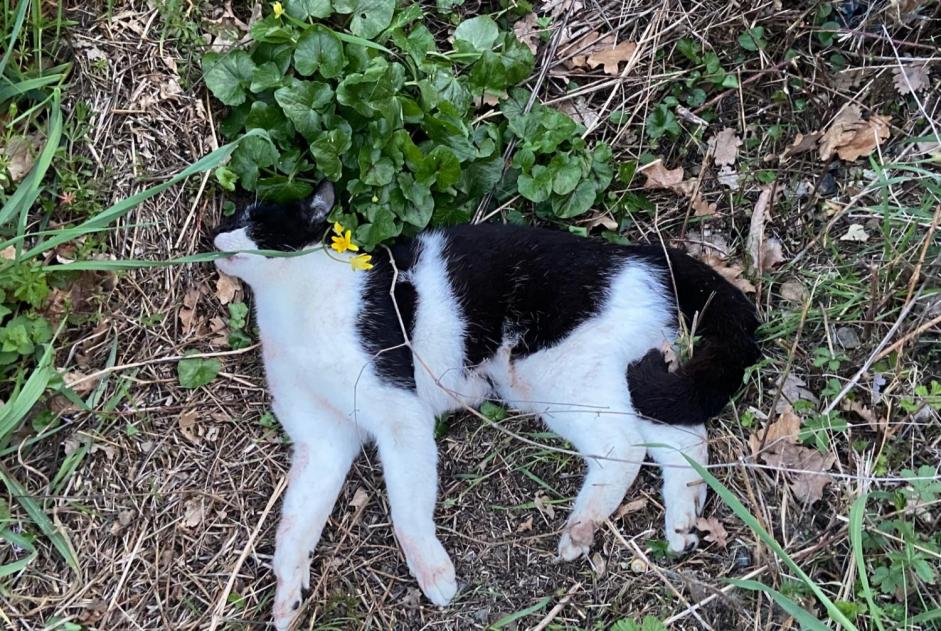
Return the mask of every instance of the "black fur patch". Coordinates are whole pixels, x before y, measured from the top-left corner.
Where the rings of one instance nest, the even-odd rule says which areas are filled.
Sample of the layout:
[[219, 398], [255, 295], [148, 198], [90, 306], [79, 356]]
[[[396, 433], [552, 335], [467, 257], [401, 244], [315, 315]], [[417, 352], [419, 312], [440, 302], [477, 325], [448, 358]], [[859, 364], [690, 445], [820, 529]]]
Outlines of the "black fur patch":
[[403, 345], [405, 341], [395, 309], [397, 305], [410, 340], [413, 333], [417, 300], [415, 286], [404, 278], [405, 273], [411, 269], [420, 253], [418, 241], [408, 241], [390, 247], [399, 275], [395, 288], [395, 303], [393, 303], [390, 292], [395, 271], [390, 263], [385, 249], [377, 249], [372, 256], [373, 268], [369, 271], [363, 292], [361, 309], [357, 322], [357, 330], [362, 340], [364, 349], [373, 357], [374, 370], [382, 380], [394, 386], [414, 390], [416, 386], [414, 361], [410, 349]]
[[247, 234], [260, 250], [295, 251], [320, 241], [328, 229], [326, 218], [334, 203], [334, 193], [332, 184], [328, 181], [323, 181], [318, 187], [313, 196], [306, 200], [288, 203], [276, 203], [258, 202], [245, 207], [223, 222], [217, 230], [217, 234], [245, 228]]
[[577, 326], [598, 311], [609, 287], [612, 274], [631, 253], [599, 241], [584, 239], [564, 232], [488, 224], [473, 226], [459, 226], [445, 230], [447, 244], [444, 254], [452, 287], [460, 304], [468, 328], [465, 338], [465, 366], [475, 366], [492, 356], [505, 339], [516, 339], [514, 355], [521, 357], [534, 353], [560, 341]]

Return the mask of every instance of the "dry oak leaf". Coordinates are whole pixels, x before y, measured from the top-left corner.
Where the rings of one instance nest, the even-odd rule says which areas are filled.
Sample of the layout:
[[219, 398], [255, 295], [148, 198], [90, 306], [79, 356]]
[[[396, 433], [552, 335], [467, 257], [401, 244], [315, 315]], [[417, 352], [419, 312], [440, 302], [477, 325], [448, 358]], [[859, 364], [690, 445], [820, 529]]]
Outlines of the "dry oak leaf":
[[6, 166], [13, 184], [22, 179], [33, 168], [35, 153], [40, 139], [38, 135], [30, 136], [13, 136], [7, 143], [3, 150], [3, 153], [6, 159]]
[[642, 174], [647, 178], [643, 188], [650, 189], [667, 189], [676, 191], [683, 181], [684, 174], [684, 170], [681, 166], [674, 169], [667, 169], [660, 159], [642, 168]]
[[726, 127], [716, 135], [711, 138], [708, 144], [711, 153], [715, 164], [721, 166], [730, 166], [737, 160], [738, 147], [742, 144], [742, 140], [737, 136], [734, 129]]
[[927, 63], [923, 64], [909, 64], [896, 67], [893, 72], [894, 78], [894, 85], [897, 91], [901, 95], [905, 95], [924, 90], [929, 87], [930, 80]]
[[814, 132], [807, 134], [798, 133], [790, 146], [785, 149], [778, 157], [781, 162], [791, 157], [810, 151], [816, 148], [819, 140], [823, 134], [819, 132]]
[[778, 239], [772, 238], [765, 238], [765, 223], [767, 222], [773, 193], [773, 185], [764, 185], [753, 209], [747, 241], [747, 247], [753, 269], [757, 269], [760, 273], [768, 270], [784, 261], [782, 245]]
[[538, 38], [540, 30], [537, 26], [537, 17], [535, 13], [531, 12], [514, 24], [513, 31], [519, 41], [523, 42], [535, 55], [538, 45]]
[[727, 544], [727, 540], [728, 534], [722, 523], [715, 517], [707, 517], [709, 518], [700, 517], [695, 524], [696, 529], [705, 533], [704, 540], [717, 543], [720, 547], [725, 548]]
[[184, 509], [184, 516], [181, 523], [186, 528], [190, 529], [200, 525], [205, 517], [206, 510], [201, 498], [193, 498], [185, 502]]
[[219, 276], [216, 282], [216, 296], [222, 305], [227, 305], [234, 299], [236, 294], [241, 288], [240, 281], [219, 271]]
[[853, 161], [863, 156], [869, 155], [890, 135], [889, 118], [873, 114], [868, 121], [862, 119], [860, 107], [849, 103], [841, 109], [827, 130], [820, 139], [819, 156], [822, 161], [830, 160], [835, 152], [840, 159], [847, 161]]
[[[755, 431], [749, 437], [749, 444], [753, 456], [757, 456], [765, 451], [772, 452], [777, 451], [782, 444], [795, 444], [798, 439], [801, 424], [801, 420], [789, 406], [779, 417], [778, 420], [767, 426], [767, 430], [763, 428]], [[762, 438], [764, 438], [764, 442], [762, 446]]]
[[[806, 382], [790, 372], [784, 380], [783, 385], [778, 381], [777, 385], [781, 393], [775, 406], [775, 412], [782, 414], [790, 408], [792, 404], [802, 400], [810, 402], [815, 406], [819, 403], [819, 400], [813, 392], [806, 388]], [[777, 397], [777, 390], [773, 393]]]
[[599, 47], [587, 57], [587, 63], [589, 67], [594, 68], [603, 64], [603, 70], [607, 75], [617, 76], [619, 73], [619, 64], [630, 60], [637, 48], [637, 44], [633, 42], [625, 41], [612, 48]]
[[792, 491], [799, 500], [809, 504], [821, 499], [825, 487], [832, 481], [832, 477], [826, 473], [836, 461], [836, 456], [831, 453], [824, 454], [816, 449], [804, 447], [789, 443], [784, 443], [776, 450], [762, 454], [764, 461], [772, 467], [801, 470], [799, 473], [792, 473], [790, 486]]

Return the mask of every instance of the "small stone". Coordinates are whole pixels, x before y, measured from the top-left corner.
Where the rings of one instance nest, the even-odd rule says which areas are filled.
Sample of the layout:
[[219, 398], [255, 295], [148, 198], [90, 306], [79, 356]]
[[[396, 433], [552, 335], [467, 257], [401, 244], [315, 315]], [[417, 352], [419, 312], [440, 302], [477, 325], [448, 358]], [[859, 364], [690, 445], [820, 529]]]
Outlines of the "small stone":
[[804, 287], [802, 283], [796, 280], [788, 280], [782, 284], [779, 291], [782, 298], [789, 302], [801, 304], [807, 299], [808, 295], [806, 288]]
[[841, 347], [848, 350], [858, 348], [861, 344], [860, 339], [854, 327], [838, 327], [836, 330], [836, 337], [837, 341]]

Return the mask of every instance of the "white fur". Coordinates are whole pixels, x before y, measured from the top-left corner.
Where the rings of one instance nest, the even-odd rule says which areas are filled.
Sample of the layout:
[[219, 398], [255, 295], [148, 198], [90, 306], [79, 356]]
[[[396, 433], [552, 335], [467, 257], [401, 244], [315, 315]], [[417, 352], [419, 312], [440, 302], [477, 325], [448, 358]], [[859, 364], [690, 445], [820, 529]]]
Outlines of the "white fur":
[[[347, 256], [319, 250], [299, 257], [268, 258], [246, 253], [216, 261], [221, 270], [247, 280], [254, 290], [265, 366], [275, 412], [295, 446], [273, 563], [277, 586], [274, 609], [275, 628], [287, 629], [297, 613], [303, 587], [309, 585], [309, 554], [314, 550], [351, 464], [365, 442], [375, 440], [384, 469], [395, 532], [409, 568], [427, 597], [437, 605], [446, 605], [457, 592], [454, 567], [436, 535], [433, 519], [437, 487], [434, 415], [466, 405], [476, 406], [489, 395], [491, 381], [502, 399], [519, 410], [541, 416], [552, 430], [567, 439], [588, 459], [588, 472], [559, 543], [559, 555], [572, 560], [588, 552], [596, 526], [618, 507], [648, 452], [663, 468], [666, 535], [671, 549], [681, 551], [697, 540], [691, 530], [705, 497], [705, 486], [683, 458], [683, 452], [705, 465], [707, 458], [705, 427], [671, 427], [639, 419], [633, 409], [625, 378], [626, 365], [673, 337], [671, 309], [652, 271], [639, 262], [628, 262], [617, 272], [601, 312], [578, 326], [561, 343], [517, 360], [508, 345], [474, 370], [464, 370], [463, 339], [465, 328], [443, 261], [444, 235], [432, 232], [421, 235], [421, 257], [408, 275], [418, 294], [413, 340], [416, 392], [388, 386], [371, 369], [371, 358], [363, 350], [355, 328], [365, 274], [351, 270]], [[223, 252], [256, 249], [244, 229], [218, 235], [214, 244]]]

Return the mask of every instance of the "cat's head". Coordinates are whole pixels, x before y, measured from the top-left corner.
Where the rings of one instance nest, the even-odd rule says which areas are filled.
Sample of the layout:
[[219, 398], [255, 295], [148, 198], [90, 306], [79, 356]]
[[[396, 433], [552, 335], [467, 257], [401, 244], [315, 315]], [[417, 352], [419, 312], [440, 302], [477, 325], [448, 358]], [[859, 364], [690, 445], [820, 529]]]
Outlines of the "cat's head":
[[276, 203], [256, 202], [237, 211], [218, 228], [213, 244], [220, 251], [238, 253], [215, 260], [217, 267], [228, 274], [248, 280], [272, 261], [283, 260], [248, 252], [254, 250], [296, 251], [320, 242], [328, 228], [327, 217], [334, 204], [335, 198], [333, 184], [325, 179], [309, 199], [288, 203]]

